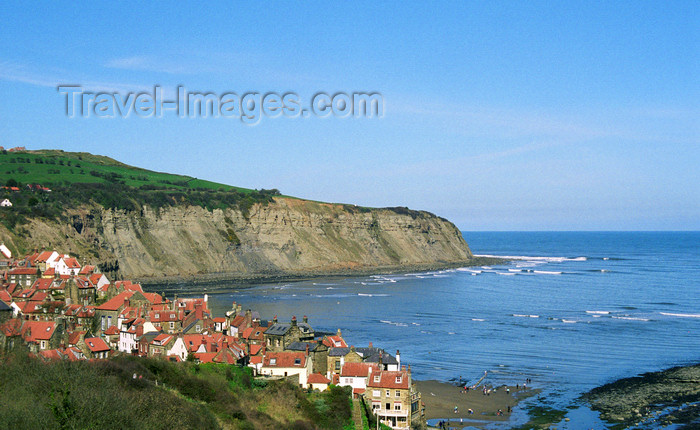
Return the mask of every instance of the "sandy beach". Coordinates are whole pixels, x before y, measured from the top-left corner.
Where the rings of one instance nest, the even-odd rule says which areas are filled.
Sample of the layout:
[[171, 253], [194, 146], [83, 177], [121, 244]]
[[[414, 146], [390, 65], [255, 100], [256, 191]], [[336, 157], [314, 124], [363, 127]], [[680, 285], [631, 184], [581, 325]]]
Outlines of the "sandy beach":
[[[449, 419], [451, 428], [461, 428], [465, 426], [478, 426], [478, 421], [507, 421], [510, 416], [508, 408], [513, 408], [523, 399], [538, 393], [539, 391], [534, 389], [511, 386], [501, 386], [497, 387], [485, 386], [492, 391], [487, 395], [483, 395], [483, 386], [465, 392], [455, 385], [432, 380], [426, 381], [415, 381], [426, 407], [426, 419]], [[502, 415], [498, 415], [498, 410], [502, 410]], [[470, 408], [474, 414], [468, 413]], [[457, 406], [457, 411], [455, 414], [455, 406]]]

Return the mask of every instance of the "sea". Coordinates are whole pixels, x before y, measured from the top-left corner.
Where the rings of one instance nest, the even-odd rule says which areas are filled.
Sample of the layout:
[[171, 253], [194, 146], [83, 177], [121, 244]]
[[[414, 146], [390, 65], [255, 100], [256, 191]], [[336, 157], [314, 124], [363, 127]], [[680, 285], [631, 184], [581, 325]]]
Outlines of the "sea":
[[492, 428], [508, 428], [527, 422], [527, 410], [535, 405], [566, 411], [569, 420], [560, 422], [558, 428], [604, 428], [608, 426], [578, 398], [593, 388], [618, 379], [700, 361], [700, 232], [463, 232], [464, 237], [475, 255], [499, 256], [510, 260], [503, 264], [424, 272], [380, 273], [358, 277], [332, 278], [256, 285], [224, 284], [209, 293], [209, 304], [216, 317], [224, 315], [234, 301], [270, 320], [275, 315], [282, 321], [306, 316], [316, 331], [335, 332], [339, 329], [348, 343], [355, 346], [375, 345], [400, 356], [401, 363], [411, 366], [413, 379], [475, 382], [487, 372], [486, 384], [521, 384], [531, 378], [529, 386], [542, 391], [520, 405], [508, 423], [493, 424]]

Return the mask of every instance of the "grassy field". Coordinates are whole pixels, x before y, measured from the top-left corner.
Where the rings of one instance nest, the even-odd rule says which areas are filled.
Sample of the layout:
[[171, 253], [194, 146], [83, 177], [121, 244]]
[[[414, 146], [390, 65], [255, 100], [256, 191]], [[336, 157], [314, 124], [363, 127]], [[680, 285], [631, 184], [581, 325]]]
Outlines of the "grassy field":
[[[56, 150], [39, 150], [18, 152], [0, 151], [0, 186], [7, 187], [0, 190], [0, 199], [9, 199], [14, 206], [0, 210], [0, 222], [13, 231], [16, 225], [26, 224], [30, 218], [61, 219], [66, 208], [97, 205], [107, 209], [138, 211], [145, 205], [155, 209], [182, 205], [199, 206], [209, 210], [236, 208], [246, 215], [255, 204], [267, 204], [280, 194], [278, 190], [255, 190], [226, 185], [186, 176], [151, 171], [126, 165], [110, 158], [86, 153], [73, 153]], [[49, 188], [50, 192], [40, 188]]]
[[23, 152], [0, 152], [0, 183], [5, 184], [7, 180], [11, 178], [23, 184], [40, 184], [44, 186], [79, 183], [112, 183], [117, 182], [124, 185], [137, 188], [145, 185], [160, 189], [190, 190], [192, 189], [228, 191], [233, 190], [245, 193], [250, 193], [254, 190], [221, 184], [187, 176], [157, 172], [126, 165], [108, 157], [78, 152], [66, 152], [58, 150], [38, 150]]

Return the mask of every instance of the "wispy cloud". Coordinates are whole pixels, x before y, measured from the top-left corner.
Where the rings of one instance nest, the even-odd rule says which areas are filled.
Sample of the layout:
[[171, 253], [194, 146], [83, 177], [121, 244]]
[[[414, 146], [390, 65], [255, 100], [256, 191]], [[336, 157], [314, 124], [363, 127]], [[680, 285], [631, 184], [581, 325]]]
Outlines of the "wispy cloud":
[[11, 82], [15, 82], [43, 87], [55, 88], [65, 85], [78, 85], [85, 91], [114, 93], [117, 92], [122, 93], [146, 91], [153, 91], [153, 86], [124, 82], [106, 81], [99, 81], [83, 79], [76, 75], [65, 71], [52, 69], [43, 69], [39, 72], [38, 68], [27, 65], [5, 60], [0, 60], [0, 80]]
[[199, 68], [195, 68], [190, 65], [175, 62], [171, 60], [166, 60], [146, 55], [138, 55], [134, 56], [111, 59], [104, 64], [104, 67], [109, 68], [136, 71], [140, 71], [155, 72], [171, 74], [194, 74], [202, 71], [201, 64]]

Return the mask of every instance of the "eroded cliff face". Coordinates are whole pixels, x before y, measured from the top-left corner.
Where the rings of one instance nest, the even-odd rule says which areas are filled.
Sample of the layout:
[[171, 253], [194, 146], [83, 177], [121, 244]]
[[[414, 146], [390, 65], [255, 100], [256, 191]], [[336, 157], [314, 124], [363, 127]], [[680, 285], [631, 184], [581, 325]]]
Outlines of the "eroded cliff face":
[[472, 256], [468, 246], [455, 226], [448, 221], [425, 212], [378, 209], [365, 210], [345, 205], [334, 205], [287, 198], [276, 198], [274, 203], [254, 206], [247, 215], [233, 209], [208, 211], [200, 207], [184, 206], [155, 210], [145, 206], [140, 213], [90, 208], [84, 208], [68, 211], [71, 221], [67, 226], [34, 220], [26, 229], [24, 246], [54, 247], [58, 250], [65, 249], [84, 257], [88, 261], [98, 260], [103, 270], [112, 271], [114, 275], [137, 279], [169, 277], [188, 277], [202, 275], [236, 278], [266, 275], [294, 275], [342, 273], [353, 270], [446, 265], [467, 262]]

